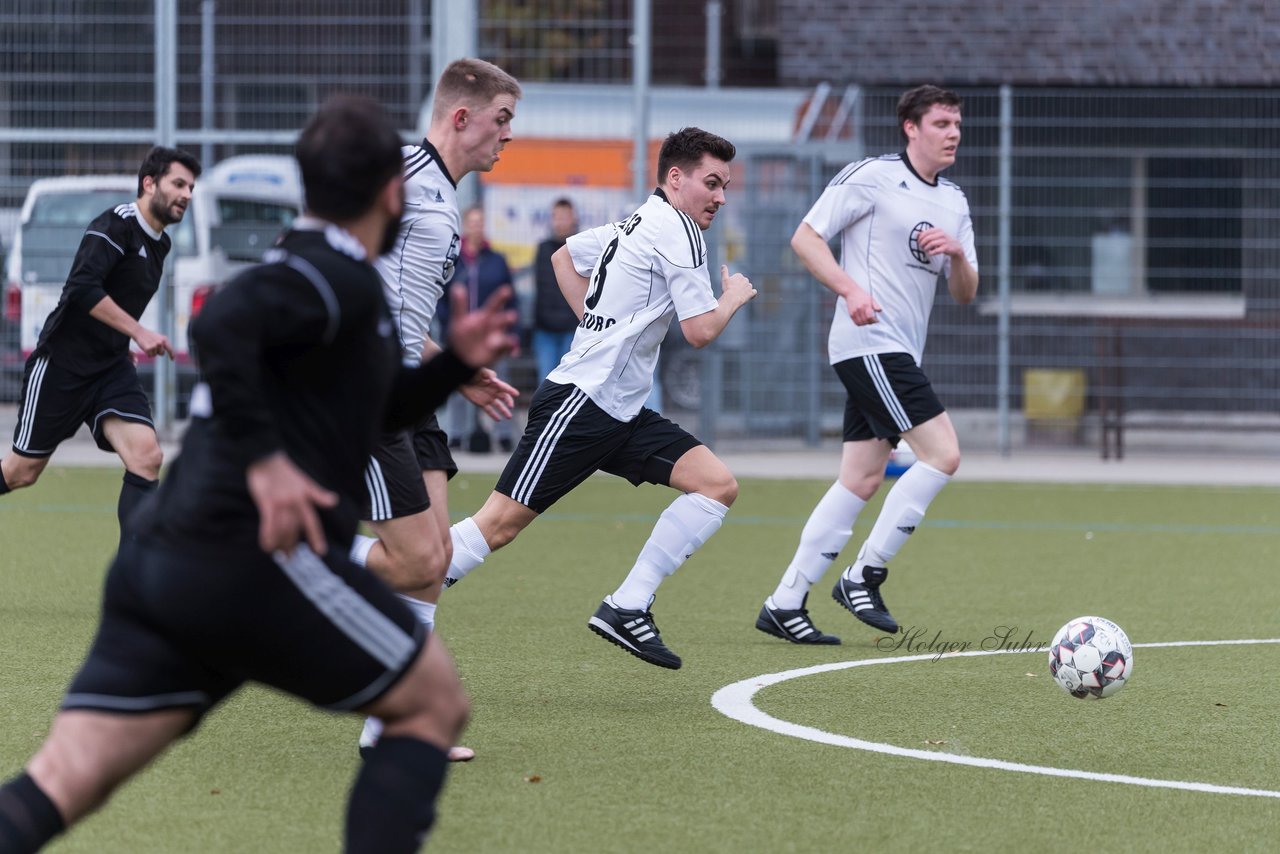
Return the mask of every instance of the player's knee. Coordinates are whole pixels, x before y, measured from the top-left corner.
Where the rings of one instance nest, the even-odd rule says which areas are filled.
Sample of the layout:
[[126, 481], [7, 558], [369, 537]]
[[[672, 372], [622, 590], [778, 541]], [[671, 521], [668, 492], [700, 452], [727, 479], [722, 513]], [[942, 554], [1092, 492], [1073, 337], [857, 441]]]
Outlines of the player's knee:
[[927, 457], [920, 457], [932, 467], [949, 476], [955, 475], [959, 468], [961, 460], [960, 452], [958, 447], [952, 447], [932, 454]]
[[387, 551], [392, 586], [402, 590], [418, 590], [440, 582], [444, 575], [448, 565], [444, 552], [423, 541], [415, 540], [405, 547]]
[[850, 478], [847, 482], [843, 477], [840, 482], [845, 488], [864, 501], [869, 501], [882, 485], [884, 478], [884, 470], [871, 473], [862, 473]]
[[158, 480], [163, 462], [163, 452], [157, 442], [137, 448], [132, 449], [126, 454], [121, 455], [128, 470], [149, 480]]
[[35, 484], [39, 478], [42, 468], [22, 466], [4, 472], [3, 476], [6, 484], [10, 490], [14, 490], [31, 486]]
[[732, 505], [738, 496], [739, 486], [737, 480], [728, 469], [724, 468], [708, 479], [706, 483], [696, 491], [728, 507]]
[[142, 469], [139, 473], [151, 480], [155, 480], [159, 478], [164, 459], [162, 450], [158, 444], [154, 444], [143, 452], [140, 463]]

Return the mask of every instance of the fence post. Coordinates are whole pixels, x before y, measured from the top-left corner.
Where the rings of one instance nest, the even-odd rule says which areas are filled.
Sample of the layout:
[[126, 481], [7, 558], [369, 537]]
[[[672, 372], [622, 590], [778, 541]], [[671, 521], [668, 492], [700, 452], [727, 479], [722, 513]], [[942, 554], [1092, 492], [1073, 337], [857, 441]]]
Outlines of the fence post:
[[1010, 260], [1012, 189], [1012, 89], [1007, 83], [1000, 86], [999, 184], [998, 193], [998, 249], [997, 272], [999, 296], [997, 367], [998, 450], [1003, 457], [1011, 454], [1010, 366], [1011, 302]]
[[639, 206], [647, 197], [652, 178], [648, 173], [649, 117], [650, 60], [652, 24], [650, 0], [632, 0], [633, 23], [632, 30], [633, 136], [632, 174], [635, 203]]
[[[175, 145], [177, 88], [177, 19], [176, 0], [155, 0], [154, 55], [154, 112], [156, 144], [169, 147]], [[165, 437], [173, 425], [175, 412], [174, 399], [174, 366], [172, 360], [159, 354], [153, 360], [153, 395], [155, 428], [160, 437]], [[176, 342], [173, 280], [174, 256], [170, 253], [158, 293], [160, 330], [172, 342]]]

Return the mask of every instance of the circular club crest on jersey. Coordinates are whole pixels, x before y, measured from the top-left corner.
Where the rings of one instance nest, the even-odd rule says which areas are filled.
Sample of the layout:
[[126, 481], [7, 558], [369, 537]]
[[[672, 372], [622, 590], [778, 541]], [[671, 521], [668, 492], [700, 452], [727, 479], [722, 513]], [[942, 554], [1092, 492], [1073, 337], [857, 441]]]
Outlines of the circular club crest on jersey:
[[921, 221], [914, 226], [909, 235], [908, 243], [910, 252], [917, 261], [923, 264], [929, 263], [929, 255], [919, 246], [919, 237], [924, 231], [934, 227], [932, 223], [925, 221]]

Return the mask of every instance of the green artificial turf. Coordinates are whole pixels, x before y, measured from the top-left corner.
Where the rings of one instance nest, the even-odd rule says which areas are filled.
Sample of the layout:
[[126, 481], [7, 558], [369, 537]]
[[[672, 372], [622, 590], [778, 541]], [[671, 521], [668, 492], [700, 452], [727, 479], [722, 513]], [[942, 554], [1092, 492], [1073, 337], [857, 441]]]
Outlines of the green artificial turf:
[[[926, 851], [1271, 851], [1280, 822], [1280, 799], [1164, 789], [956, 765], [821, 744], [748, 726], [715, 711], [710, 697], [729, 683], [818, 664], [930, 654], [941, 644], [974, 652], [992, 644], [1045, 644], [1069, 618], [1094, 613], [1116, 620], [1136, 643], [1280, 637], [1280, 490], [952, 483], [892, 566], [884, 598], [908, 632], [889, 640], [856, 622], [830, 599], [831, 569], [808, 602], [815, 623], [845, 639], [844, 646], [811, 648], [789, 645], [754, 630], [755, 615], [789, 559], [809, 511], [828, 486], [824, 482], [746, 480], [723, 529], [661, 589], [653, 609], [664, 638], [686, 661], [675, 673], [646, 665], [587, 632], [586, 619], [623, 577], [671, 493], [600, 476], [590, 480], [443, 598], [438, 622], [473, 700], [473, 720], [464, 740], [480, 757], [452, 771], [429, 850], [459, 852], [813, 852], [887, 849]], [[774, 718], [877, 744], [1057, 768], [1271, 790], [1280, 789], [1280, 748], [1275, 737], [1280, 645], [1137, 648], [1132, 683], [1104, 701], [1076, 701], [1053, 684], [1042, 651], [850, 667], [793, 679], [759, 690], [754, 705]], [[358, 720], [320, 713], [270, 691], [254, 688], [239, 695], [52, 850], [63, 852], [279, 852], [339, 850], [345, 793], [357, 766]], [[95, 627], [102, 575], [116, 539], [117, 471], [60, 469], [55, 465], [36, 488], [0, 498], [0, 778], [14, 773], [35, 749]], [[450, 487], [455, 519], [478, 506], [494, 482], [491, 475], [460, 475]], [[873, 521], [878, 501], [867, 509], [840, 561], [848, 562]]]

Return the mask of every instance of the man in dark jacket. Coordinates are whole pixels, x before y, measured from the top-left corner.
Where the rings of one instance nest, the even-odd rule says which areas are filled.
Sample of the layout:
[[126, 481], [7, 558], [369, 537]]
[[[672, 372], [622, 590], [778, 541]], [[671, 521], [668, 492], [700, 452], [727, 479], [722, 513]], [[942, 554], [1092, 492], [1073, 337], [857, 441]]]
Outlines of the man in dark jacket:
[[535, 356], [539, 383], [541, 383], [570, 348], [579, 320], [560, 292], [551, 261], [552, 254], [566, 243], [567, 238], [578, 231], [577, 217], [571, 200], [561, 197], [553, 203], [551, 211], [551, 236], [538, 246], [534, 267], [536, 286], [532, 338], [532, 347]]

